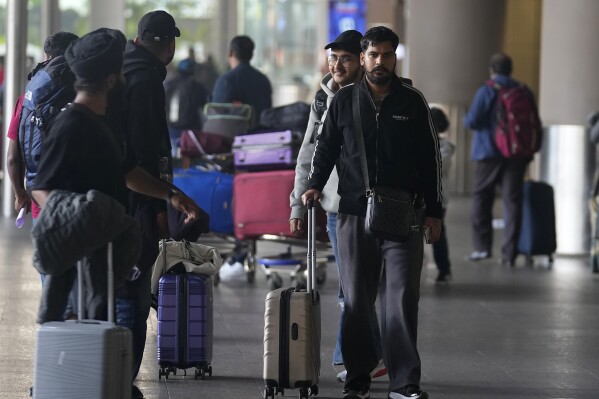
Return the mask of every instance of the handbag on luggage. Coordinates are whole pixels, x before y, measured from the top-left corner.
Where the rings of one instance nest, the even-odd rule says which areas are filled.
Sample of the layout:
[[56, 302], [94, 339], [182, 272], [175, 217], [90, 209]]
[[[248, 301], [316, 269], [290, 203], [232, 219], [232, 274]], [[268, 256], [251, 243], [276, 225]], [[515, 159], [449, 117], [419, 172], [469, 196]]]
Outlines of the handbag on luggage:
[[174, 169], [173, 174], [173, 184], [179, 188], [191, 198], [205, 211], [209, 214], [210, 218], [209, 228], [211, 232], [229, 234], [233, 232], [233, 214], [232, 210], [233, 188], [233, 175], [228, 174], [216, 171], [203, 171], [196, 169]]
[[549, 256], [549, 263], [553, 261], [553, 254], [557, 248], [556, 235], [554, 199], [554, 194], [552, 186], [544, 182], [526, 181], [523, 188], [523, 199], [521, 228], [517, 247], [519, 253], [527, 255], [527, 263], [532, 264], [532, 255], [545, 255]]
[[314, 232], [315, 218], [313, 202], [308, 203], [308, 240], [307, 267], [308, 273], [307, 290], [298, 285], [294, 288], [281, 288], [270, 292], [266, 297], [265, 312], [263, 377], [265, 385], [264, 398], [273, 397], [278, 393], [284, 394], [284, 389], [300, 389], [300, 398], [307, 398], [311, 395], [317, 395], [320, 370], [320, 335], [321, 323], [319, 294], [316, 289], [315, 262], [316, 257]]
[[288, 130], [279, 132], [259, 133], [235, 137], [233, 144], [234, 164], [236, 169], [249, 170], [272, 170], [293, 168], [296, 162], [298, 146], [291, 131]]
[[[240, 240], [249, 239], [255, 239], [265, 234], [269, 234], [281, 236], [290, 236], [289, 223], [289, 195], [294, 188], [295, 170], [281, 170], [273, 171], [242, 173], [235, 175], [234, 182], [233, 218], [235, 224], [234, 229], [235, 237]], [[326, 232], [326, 215], [320, 208], [317, 212], [316, 236], [319, 241], [328, 241], [328, 236]]]
[[252, 120], [253, 114], [251, 106], [247, 104], [235, 103], [207, 103], [204, 107], [203, 115], [204, 119], [202, 130], [204, 132], [217, 134], [232, 139], [237, 135], [242, 134], [247, 132], [252, 124]]
[[112, 243], [108, 243], [108, 321], [84, 320], [83, 309], [83, 282], [81, 262], [78, 262], [79, 307], [78, 312], [79, 321], [51, 322], [42, 324], [37, 332], [33, 386], [33, 399], [40, 399], [130, 399], [132, 386], [132, 333], [128, 328], [116, 326], [114, 322], [114, 293]]
[[163, 375], [167, 380], [170, 373], [176, 374], [176, 369], [196, 368], [194, 377], [204, 379], [206, 374], [212, 376], [212, 369], [211, 365], [213, 349], [213, 311], [212, 280], [210, 276], [196, 274], [182, 273], [164, 275], [159, 279], [157, 316], [158, 322], [157, 345], [157, 353], [159, 368], [159, 380]]

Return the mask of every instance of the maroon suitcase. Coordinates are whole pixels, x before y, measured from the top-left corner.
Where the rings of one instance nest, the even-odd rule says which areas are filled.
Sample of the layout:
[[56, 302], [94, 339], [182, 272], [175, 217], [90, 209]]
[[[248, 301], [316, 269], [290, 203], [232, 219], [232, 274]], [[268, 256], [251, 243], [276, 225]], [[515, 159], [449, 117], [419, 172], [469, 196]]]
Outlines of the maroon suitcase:
[[[284, 236], [290, 236], [289, 218], [290, 214], [289, 196], [294, 186], [295, 172], [291, 170], [242, 173], [235, 175], [233, 186], [233, 216], [235, 237], [239, 239], [254, 239], [265, 234]], [[320, 241], [328, 241], [326, 230], [326, 216], [320, 208], [317, 214], [316, 233], [316, 239]]]

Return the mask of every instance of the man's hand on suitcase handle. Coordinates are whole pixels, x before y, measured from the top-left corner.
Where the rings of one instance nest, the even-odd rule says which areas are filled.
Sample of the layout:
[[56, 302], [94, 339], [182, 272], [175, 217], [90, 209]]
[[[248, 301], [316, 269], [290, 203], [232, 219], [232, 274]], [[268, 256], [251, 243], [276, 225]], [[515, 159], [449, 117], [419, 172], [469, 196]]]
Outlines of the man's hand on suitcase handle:
[[301, 198], [304, 205], [308, 207], [308, 202], [311, 198], [314, 202], [314, 203], [318, 202], [322, 197], [322, 193], [319, 191], [315, 189], [309, 189], [303, 194]]

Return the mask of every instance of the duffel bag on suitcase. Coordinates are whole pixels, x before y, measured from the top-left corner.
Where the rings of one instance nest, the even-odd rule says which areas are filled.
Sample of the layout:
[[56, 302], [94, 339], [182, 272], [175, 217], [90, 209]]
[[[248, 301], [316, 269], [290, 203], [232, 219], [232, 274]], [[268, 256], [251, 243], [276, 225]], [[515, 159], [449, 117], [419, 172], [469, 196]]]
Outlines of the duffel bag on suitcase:
[[130, 399], [132, 386], [132, 336], [131, 329], [114, 325], [114, 296], [113, 275], [112, 242], [108, 244], [108, 321], [84, 320], [83, 309], [83, 275], [81, 265], [78, 261], [78, 283], [79, 289], [78, 302], [78, 321], [50, 322], [42, 324], [37, 332], [32, 397], [36, 399]]
[[284, 389], [300, 389], [300, 397], [305, 398], [312, 395], [317, 395], [320, 370], [320, 354], [321, 322], [319, 293], [315, 290], [315, 269], [314, 208], [309, 204], [308, 209], [308, 269], [307, 290], [299, 286], [292, 288], [281, 288], [270, 292], [266, 297], [264, 339], [264, 356], [263, 377], [265, 385], [264, 398], [274, 398], [276, 393], [284, 394]]
[[252, 118], [253, 114], [251, 106], [247, 104], [233, 103], [208, 103], [204, 106], [203, 115], [204, 120], [202, 130], [204, 132], [217, 134], [232, 139], [237, 135], [247, 133], [252, 124]]
[[232, 209], [233, 187], [233, 175], [228, 174], [216, 171], [203, 171], [195, 169], [174, 169], [173, 178], [173, 184], [179, 188], [191, 198], [205, 211], [210, 215], [210, 232], [229, 234], [233, 233], [233, 216]]
[[241, 170], [273, 170], [294, 168], [296, 161], [299, 147], [297, 141], [290, 130], [278, 132], [259, 133], [235, 137], [233, 144], [234, 164], [236, 169]]
[[284, 130], [288, 129], [305, 131], [307, 126], [310, 114], [310, 105], [304, 102], [296, 102], [287, 105], [266, 109], [260, 114], [259, 125], [262, 127], [273, 129]]

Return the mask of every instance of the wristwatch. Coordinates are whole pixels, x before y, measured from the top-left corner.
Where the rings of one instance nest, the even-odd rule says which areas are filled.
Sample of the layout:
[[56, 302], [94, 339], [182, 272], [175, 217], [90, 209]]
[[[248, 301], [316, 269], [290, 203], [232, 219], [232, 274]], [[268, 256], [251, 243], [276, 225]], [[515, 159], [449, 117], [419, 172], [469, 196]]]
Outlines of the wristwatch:
[[168, 197], [169, 204], [170, 203], [172, 203], [172, 197], [180, 193], [181, 192], [173, 188], [169, 191], [167, 198]]

